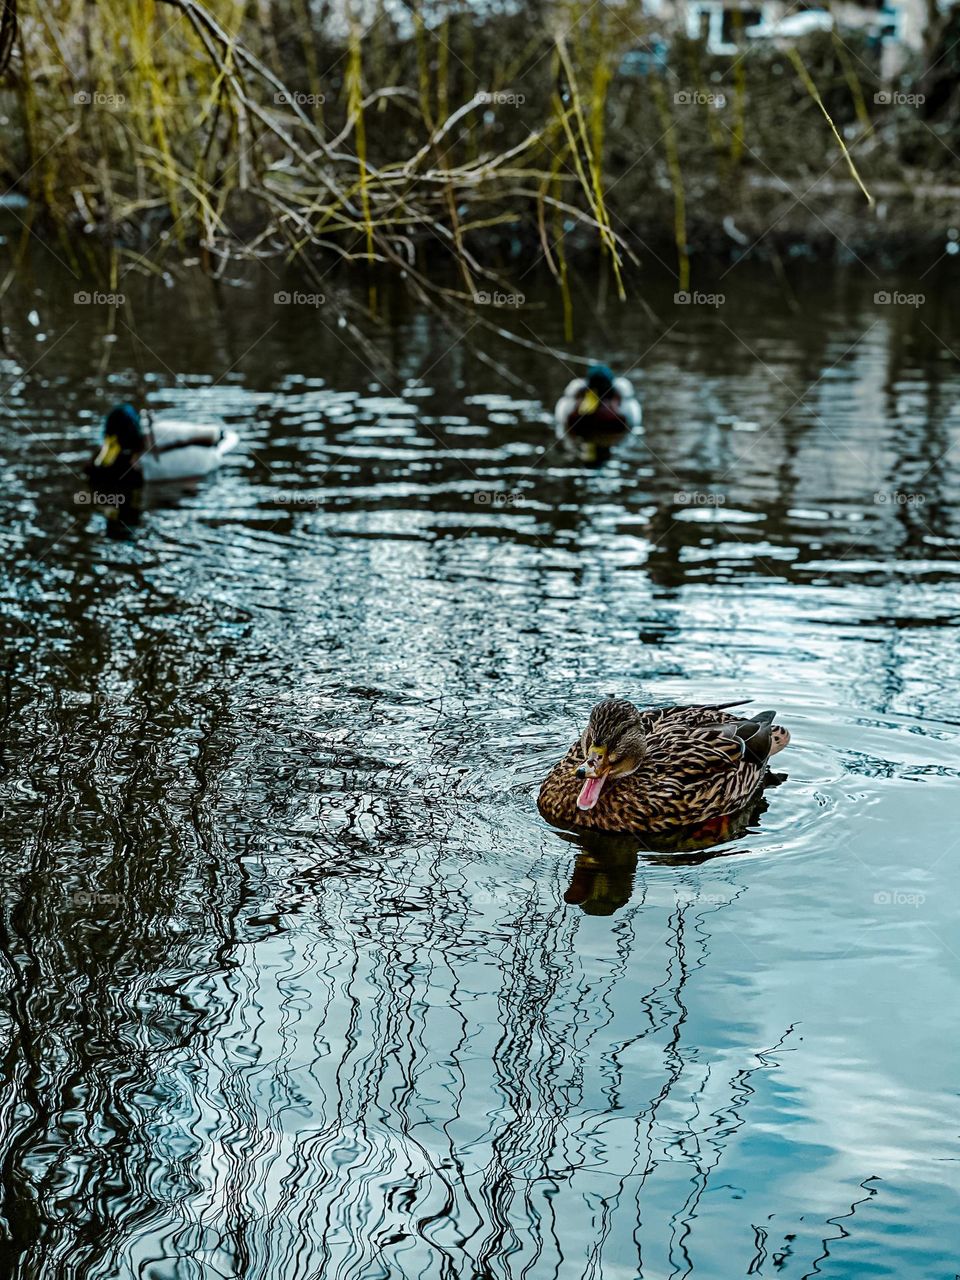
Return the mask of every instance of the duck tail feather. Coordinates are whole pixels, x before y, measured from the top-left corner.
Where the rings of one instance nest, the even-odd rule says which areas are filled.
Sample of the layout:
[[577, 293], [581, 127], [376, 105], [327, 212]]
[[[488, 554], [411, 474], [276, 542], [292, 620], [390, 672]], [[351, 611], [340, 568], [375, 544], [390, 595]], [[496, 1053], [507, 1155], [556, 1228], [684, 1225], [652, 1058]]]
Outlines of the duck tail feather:
[[748, 736], [742, 734], [745, 750], [745, 756], [758, 764], [764, 764], [771, 753], [772, 744], [772, 731], [769, 723], [756, 726], [749, 726], [754, 728], [754, 732]]

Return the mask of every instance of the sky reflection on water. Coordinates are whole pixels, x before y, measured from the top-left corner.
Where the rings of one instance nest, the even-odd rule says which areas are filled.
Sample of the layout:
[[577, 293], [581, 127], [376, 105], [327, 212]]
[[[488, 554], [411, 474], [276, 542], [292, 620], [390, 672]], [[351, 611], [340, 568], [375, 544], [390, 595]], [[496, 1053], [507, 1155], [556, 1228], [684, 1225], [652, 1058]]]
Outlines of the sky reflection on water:
[[[217, 480], [180, 499], [154, 496], [128, 541], [105, 539], [103, 513], [78, 506], [79, 476], [108, 399], [128, 394], [137, 365], [123, 328], [101, 375], [101, 316], [82, 318], [55, 292], [13, 294], [5, 309], [27, 377], [8, 364], [0, 408], [3, 630], [8, 676], [3, 740], [5, 1269], [22, 1277], [519, 1277], [951, 1276], [956, 1268], [958, 975], [955, 789], [960, 768], [957, 633], [958, 343], [950, 284], [921, 316], [873, 306], [874, 282], [840, 271], [798, 289], [795, 311], [774, 282], [745, 270], [722, 311], [674, 313], [651, 293], [661, 326], [632, 311], [579, 337], [621, 367], [639, 350], [647, 430], [590, 471], [554, 450], [548, 411], [567, 370], [496, 348], [531, 389], [519, 396], [458, 344], [427, 316], [395, 304], [388, 341], [400, 372], [384, 386], [334, 325], [269, 312], [272, 280], [231, 291], [222, 310], [200, 284], [134, 297], [151, 402], [157, 410], [229, 422], [243, 442]], [[650, 700], [754, 697], [792, 728], [782, 782], [748, 830], [700, 858], [652, 858], [629, 848], [580, 848], [538, 819], [535, 788], [602, 692]], [[37, 306], [45, 351], [35, 350], [26, 305]], [[537, 310], [537, 331], [559, 338], [559, 317]]]

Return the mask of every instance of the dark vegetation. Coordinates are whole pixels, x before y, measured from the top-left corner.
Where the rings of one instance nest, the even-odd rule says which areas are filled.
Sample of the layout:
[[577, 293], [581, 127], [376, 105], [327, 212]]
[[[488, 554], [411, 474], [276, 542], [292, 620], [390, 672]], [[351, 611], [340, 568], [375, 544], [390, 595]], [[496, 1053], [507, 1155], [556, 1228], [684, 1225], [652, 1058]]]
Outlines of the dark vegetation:
[[881, 80], [879, 47], [860, 34], [824, 32], [785, 47], [745, 41], [741, 55], [709, 57], [702, 44], [657, 29], [640, 6], [529, 3], [505, 7], [372, 5], [363, 19], [304, 0], [56, 0], [21, 11], [15, 31], [12, 0], [3, 2], [0, 168], [8, 188], [27, 199], [23, 224], [61, 239], [72, 256], [106, 243], [112, 278], [133, 267], [154, 273], [193, 257], [216, 276], [237, 256], [295, 262], [306, 286], [322, 281], [336, 260], [368, 273], [375, 308], [375, 272], [391, 267], [429, 305], [465, 310], [491, 289], [509, 290], [517, 264], [543, 259], [569, 309], [568, 264], [574, 255], [600, 254], [612, 289], [623, 292], [646, 255], [668, 256], [685, 288], [692, 254], [707, 250], [724, 254], [907, 253], [945, 240], [956, 208], [958, 18], [933, 9], [925, 54], [892, 85]]

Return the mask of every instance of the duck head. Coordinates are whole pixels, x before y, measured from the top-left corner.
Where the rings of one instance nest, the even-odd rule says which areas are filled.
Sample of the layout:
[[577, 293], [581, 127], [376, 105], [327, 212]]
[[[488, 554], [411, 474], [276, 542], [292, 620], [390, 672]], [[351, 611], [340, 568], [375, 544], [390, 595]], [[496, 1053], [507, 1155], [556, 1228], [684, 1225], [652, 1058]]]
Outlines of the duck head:
[[122, 403], [115, 406], [106, 417], [102, 444], [90, 467], [91, 481], [110, 481], [114, 484], [129, 478], [135, 470], [139, 456], [146, 449], [146, 439], [138, 412], [130, 403]]
[[595, 808], [602, 789], [607, 782], [632, 774], [640, 767], [646, 752], [646, 741], [642, 729], [641, 713], [633, 704], [625, 700], [608, 697], [595, 706], [580, 742], [584, 759], [576, 771], [576, 776], [585, 780], [577, 800], [577, 808], [584, 811]]
[[605, 401], [619, 401], [614, 384], [614, 375], [609, 366], [598, 364], [590, 367], [587, 372], [586, 387], [583, 391], [579, 408], [579, 413], [584, 416], [588, 416], [596, 412]]
[[603, 399], [614, 391], [614, 374], [608, 366], [601, 364], [596, 364], [589, 368], [587, 374], [587, 385], [599, 398]]

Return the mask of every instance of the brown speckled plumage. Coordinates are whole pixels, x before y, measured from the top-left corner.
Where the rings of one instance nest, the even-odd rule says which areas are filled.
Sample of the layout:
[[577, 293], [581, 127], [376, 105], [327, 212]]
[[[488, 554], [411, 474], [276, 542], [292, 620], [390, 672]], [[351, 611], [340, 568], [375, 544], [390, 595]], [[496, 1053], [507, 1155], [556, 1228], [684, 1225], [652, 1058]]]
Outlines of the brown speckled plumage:
[[[657, 835], [676, 831], [740, 811], [758, 794], [767, 773], [767, 760], [790, 741], [787, 730], [772, 723], [774, 712], [735, 716], [718, 706], [675, 706], [641, 711], [624, 701], [608, 699], [594, 709], [588, 729], [554, 768], [541, 786], [537, 805], [545, 818], [555, 825], [586, 830]], [[579, 810], [576, 803], [584, 781], [575, 774], [592, 742], [629, 733], [634, 741], [638, 730], [646, 744], [637, 770], [623, 777], [608, 777], [593, 809]]]

